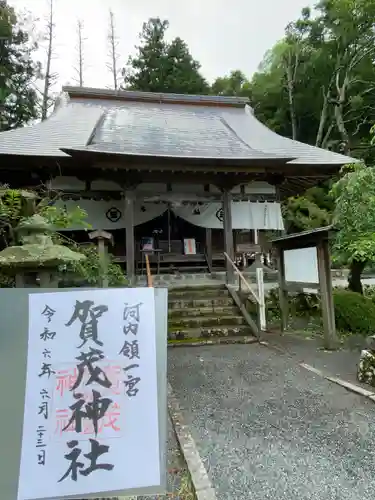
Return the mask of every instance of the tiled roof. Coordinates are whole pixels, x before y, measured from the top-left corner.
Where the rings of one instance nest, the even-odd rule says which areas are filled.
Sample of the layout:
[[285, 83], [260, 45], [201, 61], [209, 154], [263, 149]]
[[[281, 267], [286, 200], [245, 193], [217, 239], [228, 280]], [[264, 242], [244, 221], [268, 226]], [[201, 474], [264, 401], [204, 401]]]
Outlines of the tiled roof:
[[353, 162], [351, 158], [324, 150], [282, 137], [274, 133], [257, 120], [243, 98], [201, 96], [184, 96], [172, 94], [160, 94], [75, 88], [66, 87], [69, 99], [61, 100], [54, 113], [45, 122], [0, 134], [0, 154], [61, 157], [68, 155], [60, 149], [80, 149], [134, 155], [141, 155], [228, 159], [285, 159], [287, 163], [340, 165]]

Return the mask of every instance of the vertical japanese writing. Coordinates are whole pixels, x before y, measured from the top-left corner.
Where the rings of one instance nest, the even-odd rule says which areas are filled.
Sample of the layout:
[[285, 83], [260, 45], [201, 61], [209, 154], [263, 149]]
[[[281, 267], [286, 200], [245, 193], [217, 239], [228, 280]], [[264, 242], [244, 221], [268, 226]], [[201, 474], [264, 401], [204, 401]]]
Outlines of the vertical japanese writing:
[[[112, 382], [100, 364], [105, 358], [104, 351], [95, 346], [103, 348], [104, 344], [99, 335], [99, 320], [109, 309], [107, 305], [95, 305], [94, 300], [76, 301], [73, 313], [66, 326], [71, 327], [77, 320], [80, 324], [80, 330], [79, 334], [80, 342], [77, 349], [84, 347], [87, 343], [91, 343], [76, 356], [76, 378], [71, 380], [70, 390], [73, 400], [69, 408], [70, 415], [62, 431], [80, 434], [85, 432], [85, 422], [89, 421], [96, 439], [89, 438], [89, 453], [82, 453], [82, 447], [86, 443], [73, 438], [65, 443], [70, 451], [63, 456], [70, 462], [68, 469], [61, 477], [58, 482], [68, 479], [74, 481], [78, 480], [79, 475], [86, 476], [97, 470], [105, 470], [110, 471], [114, 468], [113, 464], [102, 462], [98, 463], [98, 459], [109, 452], [110, 447], [100, 443], [97, 437], [100, 430], [100, 423], [106, 416], [113, 402], [112, 398], [102, 395], [101, 390], [109, 390], [112, 386]], [[83, 462], [83, 457], [88, 460]], [[82, 390], [82, 386], [88, 390]]]
[[[125, 340], [119, 354], [121, 354], [130, 361], [135, 360], [140, 360], [139, 342], [137, 336], [141, 318], [140, 313], [142, 303], [131, 305], [125, 303], [123, 315], [124, 324], [123, 328], [123, 332], [125, 336]], [[132, 397], [136, 396], [139, 391], [138, 385], [141, 381], [141, 377], [136, 375], [136, 371], [140, 363], [134, 362], [127, 364], [124, 368], [125, 378], [124, 380], [125, 392], [127, 396]]]
[[[48, 390], [44, 387], [40, 390], [39, 397], [39, 402], [37, 410], [38, 416], [41, 421], [36, 430], [37, 463], [44, 466], [46, 463], [46, 456], [47, 456], [45, 435], [46, 433], [46, 421], [48, 421], [50, 412], [50, 399], [51, 397]], [[48, 361], [51, 357], [52, 349], [48, 346], [41, 352], [42, 359], [41, 368], [38, 377], [42, 380], [45, 376], [49, 379], [51, 375], [55, 373], [51, 365]], [[43, 332], [40, 333], [40, 338], [43, 342], [48, 343], [54, 339], [56, 335], [56, 332], [50, 330], [48, 326], [45, 326]], [[56, 311], [46, 304], [41, 314], [46, 320], [47, 324], [51, 323]]]

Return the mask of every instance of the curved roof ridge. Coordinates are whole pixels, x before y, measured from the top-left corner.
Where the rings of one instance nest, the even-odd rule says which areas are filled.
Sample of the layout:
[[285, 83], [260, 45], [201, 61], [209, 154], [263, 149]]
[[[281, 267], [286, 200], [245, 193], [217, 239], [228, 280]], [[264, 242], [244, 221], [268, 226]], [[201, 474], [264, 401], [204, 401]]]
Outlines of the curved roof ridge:
[[120, 90], [93, 88], [88, 87], [65, 86], [61, 89], [71, 98], [96, 99], [111, 99], [123, 101], [138, 101], [147, 102], [168, 103], [214, 105], [220, 106], [221, 105], [239, 107], [243, 107], [249, 103], [249, 99], [244, 97], [229, 96], [199, 95], [187, 94], [165, 93], [146, 92], [127, 90]]

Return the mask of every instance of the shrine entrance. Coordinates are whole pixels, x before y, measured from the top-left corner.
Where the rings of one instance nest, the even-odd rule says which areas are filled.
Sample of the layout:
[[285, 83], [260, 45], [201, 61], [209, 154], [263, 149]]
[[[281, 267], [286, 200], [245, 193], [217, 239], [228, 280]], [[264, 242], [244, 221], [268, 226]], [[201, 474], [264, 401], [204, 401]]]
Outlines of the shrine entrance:
[[[191, 223], [178, 216], [168, 208], [163, 214], [143, 224], [136, 226], [134, 232], [136, 249], [135, 253], [137, 274], [143, 274], [145, 270], [144, 251], [148, 254], [151, 268], [156, 274], [174, 272], [209, 272], [209, 266], [207, 260], [207, 248], [206, 229]], [[216, 239], [220, 245], [221, 256], [219, 250], [215, 264], [218, 269], [224, 269], [224, 259], [222, 255], [223, 243], [223, 234], [217, 234]], [[221, 233], [224, 231], [217, 230], [216, 233]], [[152, 243], [152, 248], [146, 246]]]

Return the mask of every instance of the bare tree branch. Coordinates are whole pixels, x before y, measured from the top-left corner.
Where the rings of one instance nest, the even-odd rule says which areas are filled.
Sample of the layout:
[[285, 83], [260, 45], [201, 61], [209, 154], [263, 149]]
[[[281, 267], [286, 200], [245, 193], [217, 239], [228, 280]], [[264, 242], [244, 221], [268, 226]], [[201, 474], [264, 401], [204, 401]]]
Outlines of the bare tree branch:
[[41, 117], [44, 121], [47, 117], [48, 111], [53, 104], [53, 100], [50, 95], [51, 88], [56, 81], [57, 77], [57, 73], [51, 73], [51, 65], [53, 53], [53, 44], [55, 37], [54, 28], [55, 30], [54, 17], [54, 5], [53, 0], [49, 0], [49, 11], [47, 25], [47, 31], [46, 35], [47, 39], [47, 53], [46, 66], [44, 78], [44, 83], [42, 95], [42, 102]]
[[84, 43], [86, 40], [83, 33], [84, 29], [84, 24], [82, 20], [78, 18], [77, 23], [77, 66], [73, 68], [78, 76], [73, 80], [78, 84], [79, 88], [84, 86]]
[[118, 38], [116, 34], [115, 20], [113, 11], [110, 8], [109, 13], [109, 21], [108, 36], [107, 36], [109, 48], [109, 54], [108, 52], [109, 62], [107, 63], [107, 67], [111, 73], [113, 81], [113, 86], [116, 91], [119, 87], [119, 77], [121, 72], [118, 68], [119, 64], [118, 63], [120, 56], [118, 52], [118, 44], [119, 46]]

